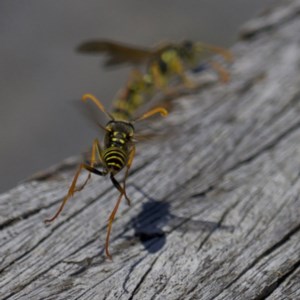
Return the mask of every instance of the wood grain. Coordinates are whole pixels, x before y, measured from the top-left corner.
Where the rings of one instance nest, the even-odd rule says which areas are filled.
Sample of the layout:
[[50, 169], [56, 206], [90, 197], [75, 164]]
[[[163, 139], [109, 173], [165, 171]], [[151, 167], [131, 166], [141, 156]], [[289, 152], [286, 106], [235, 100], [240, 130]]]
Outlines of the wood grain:
[[232, 78], [228, 86], [216, 82], [194, 94], [176, 99], [174, 108], [169, 117], [154, 124], [153, 129], [159, 131], [167, 128], [167, 137], [159, 142], [138, 145], [138, 153], [129, 179], [128, 192], [133, 201], [130, 208], [123, 202], [113, 225], [110, 248], [114, 261], [107, 260], [103, 253], [106, 230], [106, 221], [118, 196], [107, 179], [93, 177], [92, 183], [70, 200], [63, 213], [53, 224], [46, 226], [42, 221], [55, 212], [71, 181], [76, 165], [75, 160], [21, 184], [0, 197], [0, 251], [1, 255], [0, 274], [1, 299], [219, 299], [300, 299], [300, 70], [300, 0], [287, 2], [245, 25], [242, 30], [242, 39], [232, 47], [236, 59], [231, 68]]

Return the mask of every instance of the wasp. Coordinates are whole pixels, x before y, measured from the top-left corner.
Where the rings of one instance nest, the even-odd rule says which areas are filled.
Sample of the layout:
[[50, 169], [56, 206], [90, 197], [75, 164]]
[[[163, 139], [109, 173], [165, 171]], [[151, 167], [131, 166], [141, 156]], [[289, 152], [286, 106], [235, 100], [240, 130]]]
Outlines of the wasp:
[[[128, 64], [136, 66], [146, 65], [146, 70], [145, 74], [141, 76], [140, 81], [149, 82], [153, 84], [156, 89], [165, 89], [169, 84], [171, 79], [175, 76], [179, 77], [186, 87], [193, 87], [194, 85], [187, 76], [185, 71], [194, 67], [200, 61], [207, 59], [210, 55], [215, 54], [221, 55], [226, 62], [231, 62], [233, 57], [230, 51], [217, 46], [205, 44], [200, 42], [184, 41], [180, 43], [162, 43], [155, 47], [151, 48], [145, 48], [132, 46], [109, 40], [93, 40], [82, 43], [78, 48], [78, 51], [84, 53], [102, 53], [108, 55], [104, 65], [108, 67], [124, 64]], [[209, 64], [218, 74], [221, 81], [226, 82], [229, 80], [229, 74], [217, 61], [210, 61]]]
[[130, 74], [130, 77], [127, 83], [124, 87], [120, 89], [115, 98], [113, 102], [113, 107], [114, 115], [122, 119], [128, 119], [132, 118], [133, 114], [146, 102], [146, 98], [151, 98], [154, 94], [154, 88], [152, 82], [147, 80], [138, 70], [134, 69]]
[[[126, 182], [135, 154], [135, 134], [134, 123], [146, 119], [156, 114], [167, 116], [168, 112], [165, 108], [159, 107], [153, 108], [136, 119], [128, 121], [126, 118], [121, 118], [107, 112], [100, 100], [91, 94], [86, 94], [81, 98], [84, 102], [88, 100], [92, 101], [109, 119], [109, 120], [105, 127], [100, 126], [105, 132], [103, 148], [97, 138], [94, 141], [92, 147], [91, 155], [89, 163], [81, 163], [76, 172], [72, 182], [66, 195], [63, 199], [60, 206], [54, 216], [45, 220], [46, 223], [54, 221], [62, 211], [68, 200], [77, 192], [81, 191], [86, 185], [91, 177], [91, 174], [95, 174], [99, 176], [104, 176], [109, 175], [113, 186], [118, 190], [120, 194], [112, 212], [109, 217], [105, 245], [105, 252], [108, 258], [113, 259], [109, 251], [109, 241], [113, 222], [122, 198], [125, 197], [130, 206], [130, 199], [127, 195], [126, 190]], [[77, 180], [82, 170], [86, 170], [88, 173], [86, 178], [82, 185], [77, 186]], [[123, 181], [123, 185], [114, 177], [124, 168], [126, 169]]]

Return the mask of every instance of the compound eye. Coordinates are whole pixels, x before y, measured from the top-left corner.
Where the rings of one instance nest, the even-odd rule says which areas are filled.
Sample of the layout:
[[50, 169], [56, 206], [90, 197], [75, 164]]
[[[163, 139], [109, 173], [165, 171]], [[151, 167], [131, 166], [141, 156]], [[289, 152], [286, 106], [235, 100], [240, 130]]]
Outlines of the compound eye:
[[134, 133], [134, 130], [131, 128], [130, 127], [128, 134], [129, 137], [133, 137]]
[[109, 132], [113, 131], [112, 130], [112, 126], [113, 125], [109, 124], [104, 128]]

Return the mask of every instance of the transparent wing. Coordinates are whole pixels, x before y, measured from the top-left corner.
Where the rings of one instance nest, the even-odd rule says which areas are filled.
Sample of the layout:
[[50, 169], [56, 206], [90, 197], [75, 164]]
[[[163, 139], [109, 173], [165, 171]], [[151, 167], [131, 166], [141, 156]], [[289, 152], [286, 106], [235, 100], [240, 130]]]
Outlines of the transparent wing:
[[132, 46], [117, 42], [108, 40], [103, 40], [92, 40], [82, 43], [76, 50], [82, 53], [103, 54], [107, 55], [107, 58], [104, 64], [107, 67], [115, 66], [123, 64], [141, 65], [147, 62], [147, 61], [154, 53], [152, 49], [143, 48], [139, 47]]

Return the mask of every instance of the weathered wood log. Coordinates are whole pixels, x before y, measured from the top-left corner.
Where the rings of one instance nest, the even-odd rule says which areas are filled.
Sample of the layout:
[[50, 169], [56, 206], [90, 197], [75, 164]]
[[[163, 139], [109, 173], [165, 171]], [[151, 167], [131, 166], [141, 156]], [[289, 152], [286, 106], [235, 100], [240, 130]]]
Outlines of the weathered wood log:
[[107, 260], [103, 252], [106, 230], [106, 221], [118, 196], [109, 181], [95, 177], [83, 191], [70, 200], [63, 213], [53, 224], [46, 226], [42, 221], [53, 214], [65, 193], [75, 171], [76, 164], [72, 162], [20, 185], [0, 197], [1, 250], [0, 299], [217, 299], [300, 299], [300, 45], [300, 0], [290, 1], [246, 25], [242, 31], [243, 39], [233, 47], [235, 61], [232, 67], [232, 79], [229, 85], [216, 84], [202, 89], [199, 93], [178, 99], [172, 115], [157, 124], [157, 129], [166, 128], [172, 131], [164, 141], [138, 146], [138, 153], [129, 179], [128, 192], [133, 201], [130, 208], [123, 202], [113, 226], [110, 248], [114, 261]]

